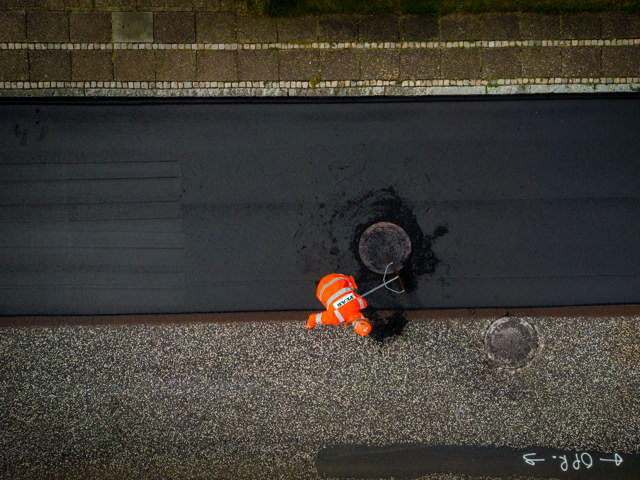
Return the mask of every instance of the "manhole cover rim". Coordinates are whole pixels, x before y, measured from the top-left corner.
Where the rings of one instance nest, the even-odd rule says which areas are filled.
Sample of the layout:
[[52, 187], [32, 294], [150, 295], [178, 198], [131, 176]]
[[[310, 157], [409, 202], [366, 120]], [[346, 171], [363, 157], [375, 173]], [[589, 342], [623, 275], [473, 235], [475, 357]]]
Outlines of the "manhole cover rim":
[[[484, 343], [485, 351], [490, 360], [502, 367], [513, 369], [519, 369], [528, 366], [539, 352], [541, 345], [540, 338], [535, 323], [531, 322], [529, 317], [503, 317], [491, 323], [484, 336]], [[530, 344], [530, 349], [524, 358], [514, 360], [501, 355], [493, 350], [491, 341], [502, 328], [511, 323], [515, 324], [513, 328], [523, 329], [528, 335]]]
[[411, 255], [413, 246], [409, 235], [405, 229], [399, 225], [388, 221], [380, 221], [371, 224], [364, 229], [358, 240], [358, 253], [360, 260], [369, 270], [379, 274], [383, 274], [388, 263], [385, 253], [381, 253], [382, 257], [374, 258], [367, 252], [368, 248], [367, 241], [381, 232], [390, 232], [390, 235], [395, 236], [394, 240], [398, 241], [399, 248], [394, 249], [394, 254], [399, 252], [400, 256], [395, 256], [396, 269], [400, 270]]

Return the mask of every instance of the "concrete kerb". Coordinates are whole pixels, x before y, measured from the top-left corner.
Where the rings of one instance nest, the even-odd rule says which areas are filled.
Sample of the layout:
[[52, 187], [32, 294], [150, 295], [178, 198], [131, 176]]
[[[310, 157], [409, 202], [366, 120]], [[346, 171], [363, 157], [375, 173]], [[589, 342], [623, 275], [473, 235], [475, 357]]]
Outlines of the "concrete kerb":
[[[115, 326], [120, 325], [207, 324], [220, 323], [235, 324], [257, 322], [290, 322], [303, 326], [307, 317], [317, 311], [295, 310], [285, 311], [247, 311], [216, 313], [149, 314], [78, 316], [71, 315], [31, 316], [1, 316], [0, 328], [35, 327], [57, 327], [106, 325]], [[495, 307], [471, 309], [463, 308], [424, 310], [381, 310], [377, 313], [386, 315], [402, 311], [409, 321], [428, 321], [441, 320], [480, 321], [485, 325], [481, 330], [483, 336], [492, 321], [506, 316], [514, 318], [524, 317], [545, 318], [572, 318], [635, 317], [640, 315], [640, 304], [621, 304], [617, 305], [595, 305], [579, 306], [504, 308]]]
[[578, 83], [560, 84], [539, 84], [447, 86], [346, 86], [307, 88], [297, 88], [276, 86], [252, 87], [190, 88], [62, 88], [0, 88], [0, 97], [121, 97], [166, 98], [170, 97], [231, 98], [254, 97], [258, 98], [277, 97], [306, 97], [310, 98], [335, 97], [365, 97], [369, 96], [382, 97], [461, 96], [498, 95], [521, 95], [621, 93], [640, 93], [640, 78], [633, 83], [601, 84], [582, 84]]

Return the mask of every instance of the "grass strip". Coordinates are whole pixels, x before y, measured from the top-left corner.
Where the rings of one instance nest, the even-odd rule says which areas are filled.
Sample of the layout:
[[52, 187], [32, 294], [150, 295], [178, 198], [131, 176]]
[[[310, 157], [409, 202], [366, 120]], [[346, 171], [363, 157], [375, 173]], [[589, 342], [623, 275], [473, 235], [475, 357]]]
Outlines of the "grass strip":
[[454, 13], [462, 14], [467, 13], [477, 14], [491, 12], [526, 12], [565, 15], [583, 12], [623, 11], [640, 13], [640, 0], [244, 0], [248, 10], [254, 13], [271, 16], [297, 16], [309, 14], [418, 14], [438, 16]]

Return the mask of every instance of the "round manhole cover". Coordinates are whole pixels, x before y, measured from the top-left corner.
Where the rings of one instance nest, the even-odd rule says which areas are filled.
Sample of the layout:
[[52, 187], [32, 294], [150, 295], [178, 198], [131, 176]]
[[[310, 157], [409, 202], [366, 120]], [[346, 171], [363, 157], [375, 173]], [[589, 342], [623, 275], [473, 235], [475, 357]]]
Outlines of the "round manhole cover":
[[401, 269], [411, 253], [412, 247], [410, 237], [404, 229], [394, 223], [386, 222], [378, 222], [368, 227], [361, 236], [359, 242], [359, 254], [362, 261], [369, 270], [378, 273], [384, 273], [386, 268], [389, 263], [389, 255], [393, 260], [397, 269]]
[[507, 317], [495, 321], [489, 328], [485, 337], [485, 347], [489, 358], [501, 366], [511, 368], [520, 368], [526, 366], [534, 357], [538, 348], [538, 337], [534, 326], [525, 319], [511, 318]]

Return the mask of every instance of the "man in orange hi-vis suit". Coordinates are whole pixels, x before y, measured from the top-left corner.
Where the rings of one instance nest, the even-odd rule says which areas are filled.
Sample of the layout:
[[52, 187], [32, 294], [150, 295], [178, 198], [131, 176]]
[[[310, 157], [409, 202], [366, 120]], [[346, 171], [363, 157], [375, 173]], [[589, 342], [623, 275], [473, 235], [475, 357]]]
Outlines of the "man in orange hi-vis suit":
[[353, 330], [358, 334], [364, 336], [370, 333], [371, 325], [361, 312], [367, 305], [365, 300], [354, 291], [358, 288], [353, 278], [340, 274], [331, 274], [324, 277], [320, 282], [317, 289], [317, 298], [325, 305], [326, 311], [310, 315], [307, 322], [307, 329], [311, 329], [318, 325], [341, 325], [345, 327], [352, 322], [356, 322]]

